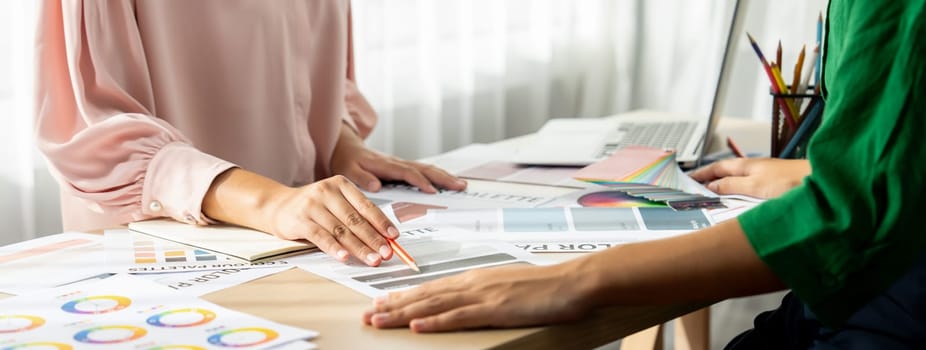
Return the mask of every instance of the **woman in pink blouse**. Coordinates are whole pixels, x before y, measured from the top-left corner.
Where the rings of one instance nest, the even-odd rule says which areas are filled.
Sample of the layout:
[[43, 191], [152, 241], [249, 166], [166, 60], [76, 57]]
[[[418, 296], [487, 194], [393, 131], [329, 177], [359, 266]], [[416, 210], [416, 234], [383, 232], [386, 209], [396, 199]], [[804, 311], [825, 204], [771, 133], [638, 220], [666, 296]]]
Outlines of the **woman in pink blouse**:
[[383, 237], [395, 237], [399, 234], [390, 221], [351, 182], [373, 192], [381, 188], [380, 179], [404, 180], [427, 192], [436, 192], [435, 186], [458, 190], [466, 183], [436, 168], [383, 155], [365, 147], [362, 139], [368, 135], [377, 117], [355, 86], [352, 63], [349, 0], [263, 1], [223, 0], [171, 1], [91, 0], [44, 0], [37, 40], [38, 80], [36, 129], [39, 143], [62, 187], [62, 207], [65, 230], [98, 229], [155, 217], [169, 217], [192, 224], [205, 225], [221, 221], [250, 227], [290, 239], [308, 239], [343, 262], [350, 254], [374, 267], [393, 254]]

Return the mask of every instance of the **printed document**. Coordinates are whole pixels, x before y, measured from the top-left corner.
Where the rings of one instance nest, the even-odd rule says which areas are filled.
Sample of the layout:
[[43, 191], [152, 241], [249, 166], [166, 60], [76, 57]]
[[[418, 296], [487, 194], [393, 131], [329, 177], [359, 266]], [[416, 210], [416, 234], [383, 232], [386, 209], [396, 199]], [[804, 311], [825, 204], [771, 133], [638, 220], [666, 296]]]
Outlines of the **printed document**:
[[471, 240], [467, 232], [449, 228], [420, 227], [422, 228], [401, 231], [401, 238], [397, 240], [417, 262], [421, 273], [412, 270], [396, 257], [377, 267], [370, 267], [352, 258], [346, 265], [322, 253], [316, 253], [299, 260], [298, 266], [371, 297], [383, 295], [390, 292], [414, 287], [423, 283], [478, 268], [520, 264], [541, 265], [549, 263], [547, 260], [525, 252], [508, 244], [477, 240]]
[[128, 275], [117, 275], [97, 282], [46, 290], [0, 301], [0, 344], [11, 349], [27, 348], [38, 345], [56, 349], [145, 349], [158, 348], [211, 349], [252, 347], [265, 348], [315, 337], [317, 332], [291, 327], [232, 310], [176, 292], [166, 287]]

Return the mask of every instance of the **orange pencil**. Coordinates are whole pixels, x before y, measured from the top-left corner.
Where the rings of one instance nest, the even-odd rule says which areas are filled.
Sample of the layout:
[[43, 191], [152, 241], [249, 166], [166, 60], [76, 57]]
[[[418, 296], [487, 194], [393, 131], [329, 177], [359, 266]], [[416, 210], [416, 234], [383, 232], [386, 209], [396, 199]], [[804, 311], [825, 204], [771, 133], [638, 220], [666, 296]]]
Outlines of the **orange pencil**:
[[791, 90], [793, 94], [801, 94], [805, 92], [799, 90], [801, 81], [801, 74], [805, 58], [805, 53], [806, 45], [804, 45], [801, 50], [796, 64], [794, 70]]
[[394, 239], [386, 238], [390, 246], [396, 255], [407, 265], [412, 269], [420, 273], [420, 269], [413, 258], [397, 243]]

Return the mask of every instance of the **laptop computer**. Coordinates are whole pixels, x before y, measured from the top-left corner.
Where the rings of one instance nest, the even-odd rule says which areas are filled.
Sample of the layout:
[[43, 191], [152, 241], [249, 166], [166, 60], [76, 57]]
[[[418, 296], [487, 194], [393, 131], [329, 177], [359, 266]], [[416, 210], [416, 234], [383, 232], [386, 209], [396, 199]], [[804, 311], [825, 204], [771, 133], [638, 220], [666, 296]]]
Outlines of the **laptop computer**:
[[734, 4], [725, 46], [719, 66], [719, 72], [710, 110], [685, 114], [651, 111], [637, 111], [614, 116], [588, 119], [578, 118], [559, 118], [550, 120], [529, 140], [516, 150], [513, 161], [518, 164], [533, 165], [584, 166], [605, 158], [618, 149], [630, 145], [641, 145], [675, 150], [677, 160], [684, 169], [697, 166], [711, 141], [728, 88], [736, 46], [741, 37], [743, 21], [746, 12], [744, 1], [738, 0]]

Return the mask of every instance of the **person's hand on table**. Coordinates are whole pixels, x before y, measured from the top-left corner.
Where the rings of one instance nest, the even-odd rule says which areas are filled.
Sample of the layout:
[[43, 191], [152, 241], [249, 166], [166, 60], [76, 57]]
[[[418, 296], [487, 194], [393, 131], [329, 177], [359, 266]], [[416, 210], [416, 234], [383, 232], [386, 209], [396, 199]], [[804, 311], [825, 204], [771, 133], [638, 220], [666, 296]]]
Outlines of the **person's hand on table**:
[[463, 190], [467, 186], [465, 182], [433, 166], [401, 160], [367, 149], [358, 136], [347, 125], [342, 125], [341, 133], [332, 157], [331, 168], [336, 175], [298, 188], [289, 187], [255, 173], [239, 168], [230, 169], [215, 179], [203, 199], [202, 211], [210, 218], [271, 233], [278, 237], [293, 240], [304, 239], [313, 243], [326, 253], [342, 261], [347, 261], [351, 255], [370, 266], [377, 266], [392, 257], [393, 252], [385, 238], [398, 238], [399, 232], [386, 215], [353, 184], [363, 184], [369, 191], [378, 191], [381, 187], [380, 179], [403, 180], [427, 193], [436, 193], [435, 185], [452, 190]]
[[292, 240], [305, 239], [315, 244], [325, 253], [342, 261], [347, 261], [350, 254], [370, 266], [377, 266], [384, 260], [391, 259], [393, 252], [385, 238], [398, 238], [399, 232], [381, 210], [343, 176], [335, 176], [298, 188], [292, 188], [277, 195], [271, 204], [269, 223], [273, 233], [279, 237]]
[[398, 230], [379, 208], [343, 176], [335, 176], [296, 188], [285, 186], [266, 177], [238, 168], [233, 168], [223, 173], [216, 178], [203, 200], [203, 212], [212, 219], [248, 227], [270, 233], [278, 237], [291, 240], [305, 239], [313, 243], [326, 253], [342, 261], [348, 261], [350, 254], [370, 266], [377, 266], [384, 260], [391, 259], [393, 252], [385, 238], [398, 238]]
[[791, 160], [767, 158], [734, 158], [716, 162], [694, 171], [690, 176], [697, 181], [707, 184], [707, 188], [721, 195], [734, 194], [741, 194], [764, 199], [777, 197], [800, 184], [805, 177], [811, 174], [810, 162], [806, 160]]
[[339, 139], [331, 159], [331, 167], [334, 174], [344, 175], [360, 187], [368, 191], [375, 192], [381, 189], [381, 180], [397, 180], [404, 181], [426, 193], [437, 193], [437, 187], [458, 191], [466, 189], [466, 182], [434, 166], [416, 162], [404, 160], [377, 152], [366, 147], [360, 138], [347, 125], [342, 125]]
[[414, 332], [435, 332], [487, 327], [518, 327], [553, 323], [578, 319], [591, 309], [580, 290], [582, 284], [575, 280], [580, 275], [568, 270], [567, 265], [550, 266], [510, 266], [468, 271], [462, 274], [429, 282], [411, 290], [392, 293], [385, 297], [374, 299], [374, 307], [363, 314], [363, 322], [378, 328], [410, 327]]

